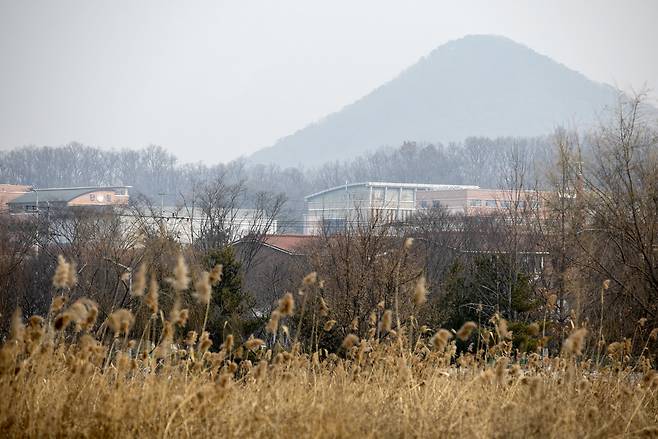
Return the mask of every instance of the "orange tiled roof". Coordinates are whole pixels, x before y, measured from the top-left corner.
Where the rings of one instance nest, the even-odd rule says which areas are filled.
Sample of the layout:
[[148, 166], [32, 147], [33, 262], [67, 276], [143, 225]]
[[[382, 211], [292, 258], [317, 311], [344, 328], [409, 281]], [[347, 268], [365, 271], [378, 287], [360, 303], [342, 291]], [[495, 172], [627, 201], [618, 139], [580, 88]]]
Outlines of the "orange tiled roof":
[[309, 235], [281, 234], [283, 235], [270, 235], [266, 236], [264, 242], [269, 245], [280, 249], [289, 252], [293, 253], [301, 247], [312, 241], [316, 237]]

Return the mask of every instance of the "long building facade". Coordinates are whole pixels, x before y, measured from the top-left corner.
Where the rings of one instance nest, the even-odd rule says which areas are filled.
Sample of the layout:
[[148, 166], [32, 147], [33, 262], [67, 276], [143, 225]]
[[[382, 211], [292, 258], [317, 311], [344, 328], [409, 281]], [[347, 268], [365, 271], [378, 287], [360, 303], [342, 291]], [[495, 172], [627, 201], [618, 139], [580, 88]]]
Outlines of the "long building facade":
[[310, 195], [305, 198], [307, 209], [304, 219], [304, 234], [317, 234], [325, 228], [332, 230], [339, 230], [350, 224], [368, 223], [376, 216], [391, 221], [404, 221], [417, 211], [417, 200], [420, 193], [470, 189], [478, 189], [478, 186], [410, 183], [378, 182], [363, 182], [348, 184], [327, 189]]
[[427, 191], [419, 194], [417, 198], [417, 209], [427, 209], [440, 206], [446, 209], [449, 213], [471, 215], [486, 215], [509, 210], [512, 206], [522, 210], [542, 210], [547, 193], [527, 190], [523, 191], [517, 191], [498, 189], [464, 188], [456, 190], [447, 190]]

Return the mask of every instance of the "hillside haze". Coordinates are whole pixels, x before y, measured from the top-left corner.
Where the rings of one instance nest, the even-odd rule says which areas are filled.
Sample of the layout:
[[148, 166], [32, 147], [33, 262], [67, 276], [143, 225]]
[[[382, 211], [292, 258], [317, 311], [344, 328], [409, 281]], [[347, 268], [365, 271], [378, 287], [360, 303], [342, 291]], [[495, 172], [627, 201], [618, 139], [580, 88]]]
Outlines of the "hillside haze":
[[496, 36], [468, 36], [439, 47], [394, 79], [337, 112], [278, 141], [272, 146], [259, 150], [249, 158], [253, 163], [274, 163], [283, 166], [316, 166], [328, 161], [348, 159], [383, 146], [398, 146], [406, 140], [436, 142], [460, 141], [469, 136], [533, 136], [548, 134], [558, 125], [586, 128], [599, 119], [603, 110], [616, 102], [618, 92], [613, 87], [595, 82], [555, 61], [507, 38]]

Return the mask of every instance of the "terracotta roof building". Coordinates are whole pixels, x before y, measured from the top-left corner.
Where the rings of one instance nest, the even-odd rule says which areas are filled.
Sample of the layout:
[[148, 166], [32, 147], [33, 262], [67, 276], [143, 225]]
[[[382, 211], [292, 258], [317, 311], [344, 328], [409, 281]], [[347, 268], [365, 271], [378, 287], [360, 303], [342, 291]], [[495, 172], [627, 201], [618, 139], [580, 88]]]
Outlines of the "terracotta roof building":
[[0, 212], [9, 210], [8, 203], [30, 191], [31, 187], [26, 185], [0, 184]]
[[236, 256], [245, 270], [243, 281], [244, 289], [252, 294], [255, 300], [255, 308], [262, 313], [267, 313], [280, 297], [287, 291], [292, 291], [299, 286], [300, 281], [309, 270], [306, 247], [317, 239], [315, 236], [287, 234], [285, 235], [267, 235], [260, 239], [254, 239], [246, 237], [234, 243], [236, 251]]
[[303, 254], [303, 248], [315, 239], [314, 236], [294, 234], [267, 235], [264, 240], [263, 244], [273, 249], [293, 255]]

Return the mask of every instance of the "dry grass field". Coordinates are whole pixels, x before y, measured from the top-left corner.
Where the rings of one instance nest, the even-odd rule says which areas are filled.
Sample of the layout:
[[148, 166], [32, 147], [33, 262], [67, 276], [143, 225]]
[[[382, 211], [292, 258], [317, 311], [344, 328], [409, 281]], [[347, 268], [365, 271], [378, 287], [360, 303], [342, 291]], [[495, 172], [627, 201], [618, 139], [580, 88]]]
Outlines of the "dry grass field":
[[[176, 338], [176, 328], [184, 325], [187, 312], [175, 304], [167, 319], [152, 317], [151, 323], [161, 322], [161, 332], [152, 342], [150, 329], [132, 340], [134, 317], [129, 310], [117, 310], [105, 322], [97, 322], [96, 304], [83, 298], [68, 304], [58, 296], [46, 317], [33, 316], [24, 323], [17, 313], [13, 318], [12, 331], [0, 351], [0, 436], [5, 437], [409, 437], [658, 437], [658, 376], [645, 356], [631, 359], [627, 344], [610, 345], [604, 362], [599, 365], [582, 357], [587, 330], [577, 328], [565, 342], [561, 357], [513, 356], [504, 319], [494, 320], [490, 337], [476, 352], [456, 355], [455, 341], [482, 332], [471, 322], [458, 331], [420, 331], [412, 347], [405, 327], [394, 326], [394, 312], [384, 312], [376, 323], [378, 330], [364, 340], [349, 334], [338, 353], [306, 352], [294, 340], [287, 349], [252, 338], [239, 345], [232, 336], [215, 345], [203, 331]], [[277, 334], [280, 319], [294, 315], [292, 296], [282, 299], [274, 319], [267, 327]], [[144, 286], [143, 302], [157, 312], [157, 288]], [[186, 288], [185, 273], [181, 267], [174, 280], [174, 288]], [[61, 287], [73, 280], [66, 278], [65, 265], [54, 281]], [[658, 331], [653, 330], [640, 342], [651, 347]], [[203, 284], [197, 285], [198, 299], [207, 304]], [[208, 275], [203, 282], [213, 283], [213, 272]]]

